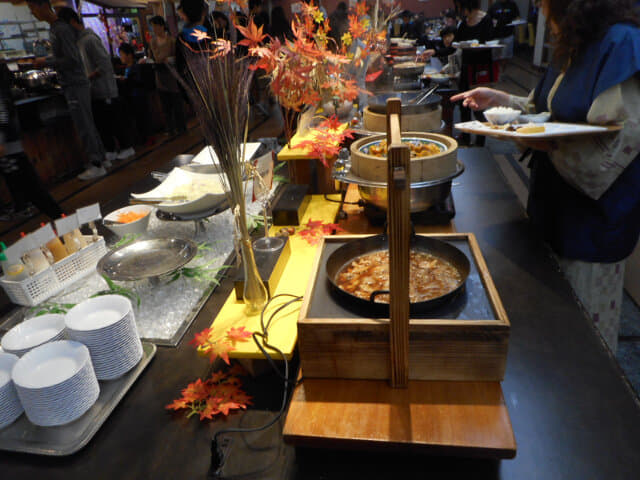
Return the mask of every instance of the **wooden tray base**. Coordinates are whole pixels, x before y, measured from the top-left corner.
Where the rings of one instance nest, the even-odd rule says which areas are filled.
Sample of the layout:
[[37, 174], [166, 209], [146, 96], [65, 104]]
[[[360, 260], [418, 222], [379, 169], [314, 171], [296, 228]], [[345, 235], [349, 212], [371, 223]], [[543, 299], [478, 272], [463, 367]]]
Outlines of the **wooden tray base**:
[[398, 450], [423, 454], [498, 459], [508, 459], [516, 456], [516, 442], [499, 382], [474, 382], [410, 381], [407, 389], [394, 389], [385, 381], [367, 380], [305, 379], [294, 391], [283, 432], [285, 442], [298, 447], [389, 451]]

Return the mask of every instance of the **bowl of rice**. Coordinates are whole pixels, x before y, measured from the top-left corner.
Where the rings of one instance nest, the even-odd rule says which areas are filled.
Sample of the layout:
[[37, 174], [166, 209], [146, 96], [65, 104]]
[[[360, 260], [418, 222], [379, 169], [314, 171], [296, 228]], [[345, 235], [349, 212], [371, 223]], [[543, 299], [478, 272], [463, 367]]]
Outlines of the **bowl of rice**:
[[483, 111], [484, 115], [488, 122], [494, 125], [503, 125], [511, 123], [518, 119], [522, 112], [518, 110], [507, 107], [494, 107]]

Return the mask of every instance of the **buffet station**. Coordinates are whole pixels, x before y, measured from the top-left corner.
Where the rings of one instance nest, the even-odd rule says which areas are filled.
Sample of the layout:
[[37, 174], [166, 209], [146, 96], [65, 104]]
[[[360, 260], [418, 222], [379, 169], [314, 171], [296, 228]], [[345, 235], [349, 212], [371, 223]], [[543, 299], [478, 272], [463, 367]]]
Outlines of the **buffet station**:
[[[345, 52], [312, 51], [321, 43], [285, 42], [255, 48], [259, 42], [247, 34], [248, 51], [260, 51], [260, 59], [240, 57], [220, 38], [215, 55], [205, 50], [188, 59], [194, 83], [185, 85], [205, 137], [205, 147], [179, 155], [131, 189], [100, 205], [87, 205], [0, 248], [3, 275], [0, 284], [17, 307], [0, 322], [0, 464], [7, 477], [85, 478], [87, 473], [110, 478], [345, 478], [395, 478], [409, 472], [479, 475], [483, 478], [630, 478], [638, 468], [640, 417], [638, 407], [617, 367], [585, 318], [542, 242], [533, 235], [523, 212], [487, 149], [459, 147], [443, 124], [443, 102], [456, 78], [418, 57], [414, 42], [386, 38], [386, 24], [375, 23], [385, 35], [374, 51], [381, 63], [366, 60], [360, 65]], [[283, 113], [286, 146], [279, 148], [277, 138], [248, 143], [250, 63], [264, 68]], [[498, 137], [570, 134], [541, 119], [498, 111], [498, 120], [458, 125], [464, 131]], [[362, 86], [327, 99], [303, 89], [326, 84], [338, 90], [356, 83], [331, 84], [345, 74], [317, 60], [331, 56], [354, 70]], [[319, 32], [318, 7], [306, 5], [307, 21], [296, 24], [305, 40]], [[365, 44], [377, 42], [374, 30], [353, 29]], [[362, 3], [353, 23], [363, 22], [368, 7]], [[365, 100], [359, 95], [365, 86], [375, 87]]]

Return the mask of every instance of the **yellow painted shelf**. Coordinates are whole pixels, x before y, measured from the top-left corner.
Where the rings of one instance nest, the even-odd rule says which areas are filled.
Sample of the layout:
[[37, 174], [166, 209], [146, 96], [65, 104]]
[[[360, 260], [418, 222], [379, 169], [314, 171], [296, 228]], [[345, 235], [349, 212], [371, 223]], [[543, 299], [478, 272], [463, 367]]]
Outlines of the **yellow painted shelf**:
[[[302, 296], [305, 292], [308, 280], [310, 276], [317, 245], [311, 245], [303, 238], [297, 234], [290, 237], [291, 247], [291, 255], [274, 294], [285, 293]], [[230, 328], [243, 326], [251, 332], [260, 331], [260, 315], [248, 316], [244, 314], [244, 303], [236, 300], [235, 293], [231, 293], [211, 325], [212, 330], [211, 339], [223, 338]], [[272, 322], [269, 331], [269, 343], [279, 348], [290, 359], [293, 353], [297, 340], [297, 322], [301, 301], [288, 307], [277, 315]], [[313, 195], [305, 212], [301, 225], [305, 224], [310, 220], [320, 220], [325, 223], [334, 221], [339, 208], [339, 204], [325, 201], [322, 195]], [[260, 359], [264, 357], [251, 338], [249, 342], [240, 342], [236, 344], [236, 350], [229, 353], [230, 358]], [[265, 315], [266, 322], [271, 312], [292, 298], [283, 297], [273, 301]], [[271, 235], [283, 226], [272, 227]]]

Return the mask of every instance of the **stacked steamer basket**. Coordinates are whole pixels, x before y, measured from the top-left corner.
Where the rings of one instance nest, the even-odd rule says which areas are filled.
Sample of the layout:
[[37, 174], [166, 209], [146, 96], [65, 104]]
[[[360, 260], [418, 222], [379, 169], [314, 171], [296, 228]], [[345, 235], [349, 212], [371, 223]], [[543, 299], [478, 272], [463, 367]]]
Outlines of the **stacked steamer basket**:
[[68, 337], [84, 344], [88, 347], [97, 378], [101, 380], [110, 380], [118, 378], [133, 368], [141, 359], [143, 355], [143, 348], [138, 334], [131, 302], [125, 297], [118, 295], [107, 295], [89, 299], [74, 307], [66, 314], [65, 321]]
[[15, 421], [23, 412], [22, 406], [16, 392], [15, 387], [11, 378], [11, 372], [15, 364], [18, 360], [17, 356], [7, 353], [0, 352], [0, 429], [9, 425]]
[[100, 391], [97, 379], [93, 369], [89, 352], [86, 346], [74, 341], [62, 340], [42, 345], [30, 351], [17, 361], [12, 371], [12, 377], [18, 395], [28, 419], [34, 424], [40, 426], [54, 426], [67, 424], [83, 415], [96, 401]]

